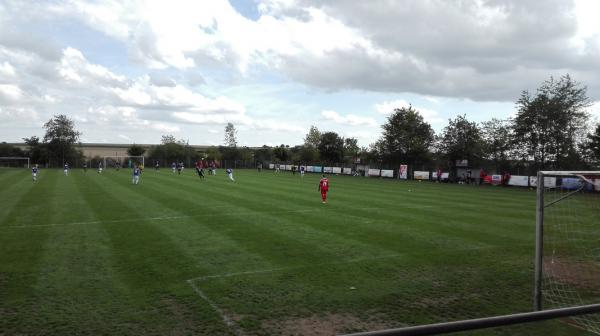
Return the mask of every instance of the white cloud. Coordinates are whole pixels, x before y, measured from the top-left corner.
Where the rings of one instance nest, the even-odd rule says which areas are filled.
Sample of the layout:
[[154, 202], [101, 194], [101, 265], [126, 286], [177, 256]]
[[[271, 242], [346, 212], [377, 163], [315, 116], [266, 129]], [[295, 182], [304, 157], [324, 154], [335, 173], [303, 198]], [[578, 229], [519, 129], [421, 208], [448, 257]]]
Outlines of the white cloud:
[[372, 118], [366, 117], [362, 117], [351, 114], [344, 116], [341, 115], [335, 111], [327, 110], [323, 110], [321, 113], [322, 117], [326, 120], [332, 121], [339, 124], [354, 126], [376, 126], [377, 122]]
[[599, 118], [600, 118], [600, 101], [594, 101], [589, 109], [589, 111], [594, 117]]
[[386, 101], [382, 103], [376, 104], [375, 105], [375, 110], [381, 114], [387, 115], [393, 113], [395, 108], [407, 107], [410, 105], [406, 100], [400, 99], [398, 100], [390, 101]]
[[3, 102], [12, 101], [14, 102], [19, 100], [23, 97], [24, 93], [23, 92], [19, 86], [11, 84], [0, 84], [0, 102], [5, 101]]
[[252, 128], [259, 130], [269, 130], [286, 132], [301, 133], [306, 132], [306, 128], [286, 122], [282, 121], [283, 120], [278, 121], [268, 120], [257, 120], [252, 123]]
[[15, 74], [15, 70], [13, 66], [9, 63], [6, 61], [2, 63], [0, 63], [0, 80], [2, 80], [6, 78], [7, 77], [13, 77]]
[[[394, 112], [394, 109], [398, 108], [399, 109], [403, 107], [407, 108], [412, 105], [402, 98], [397, 100], [389, 101], [382, 102], [384, 103], [375, 104], [375, 110], [382, 114], [388, 115]], [[412, 106], [423, 118], [427, 122], [431, 124], [435, 124], [444, 121], [439, 112], [435, 110], [418, 106]]]

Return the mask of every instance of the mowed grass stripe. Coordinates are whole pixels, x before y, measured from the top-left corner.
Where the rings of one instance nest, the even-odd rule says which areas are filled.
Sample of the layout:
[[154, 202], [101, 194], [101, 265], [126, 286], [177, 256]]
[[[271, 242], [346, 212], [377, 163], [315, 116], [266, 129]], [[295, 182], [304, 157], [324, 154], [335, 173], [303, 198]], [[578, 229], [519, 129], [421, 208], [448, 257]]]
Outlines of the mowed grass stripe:
[[[12, 235], [11, 239], [0, 240], [10, 252], [14, 247], [28, 248], [33, 242], [17, 234], [46, 233], [41, 259], [31, 271], [36, 284], [21, 291], [17, 301], [26, 305], [0, 321], [0, 333], [53, 334], [231, 334], [220, 316], [187, 283], [188, 278], [240, 326], [246, 334], [291, 334], [290, 324], [325, 319], [331, 314], [352, 320], [374, 318], [391, 327], [406, 323], [412, 324], [526, 310], [530, 309], [531, 277], [531, 255], [525, 247], [529, 242], [530, 193], [515, 189], [493, 188], [332, 176], [330, 203], [322, 206], [317, 188], [318, 175], [267, 174], [236, 169], [236, 184], [229, 181], [222, 171], [201, 181], [190, 169], [180, 176], [165, 172], [146, 171], [139, 186], [131, 186], [131, 171], [107, 171], [104, 175], [74, 171], [66, 178], [57, 169], [58, 185], [39, 184], [36, 193], [44, 195], [41, 204], [46, 211], [61, 210], [48, 217], [44, 211], [34, 212], [32, 221], [18, 214], [16, 224], [55, 223], [52, 227], [3, 228], [0, 236]], [[0, 258], [0, 298], [9, 297], [15, 285], [5, 288], [3, 280], [17, 278], [19, 257]], [[523, 335], [572, 335], [570, 327], [555, 325], [539, 330], [527, 330]], [[504, 206], [511, 209], [509, 221], [495, 201], [505, 199]], [[42, 302], [45, 308], [29, 309], [28, 302]], [[6, 315], [8, 305], [0, 300], [0, 314]], [[46, 196], [64, 200], [48, 202]], [[83, 323], [91, 315], [96, 321]]]
[[196, 263], [180, 250], [179, 245], [160, 230], [159, 224], [144, 220], [144, 208], [151, 207], [159, 212], [167, 209], [158, 204], [150, 204], [141, 196], [144, 191], [141, 187], [123, 183], [108, 174], [100, 178], [90, 178], [94, 188], [103, 191], [106, 195], [100, 200], [88, 197], [89, 205], [100, 219], [105, 215], [104, 206], [117, 213], [139, 219], [144, 225], [121, 225], [113, 223], [102, 224], [102, 227], [109, 237], [116, 276], [127, 286], [127, 296], [121, 299], [135, 306], [136, 310], [123, 312], [128, 318], [129, 333], [142, 334], [162, 334], [181, 329], [188, 333], [205, 333], [210, 332], [223, 333], [225, 327], [216, 322], [221, 318], [209, 307], [199, 300], [185, 280], [201, 272]]
[[[281, 194], [277, 194], [278, 197], [267, 197], [270, 195], [265, 195], [264, 199], [268, 199], [272, 200], [271, 204], [271, 208], [273, 208], [275, 203], [283, 203], [284, 208], [287, 204], [286, 205], [285, 201], [293, 201], [297, 204], [297, 199], [299, 199], [302, 194], [300, 191], [293, 193], [285, 191]], [[250, 188], [249, 192], [259, 195], [267, 193], [263, 191], [266, 188], [259, 188], [255, 189], [248, 186], [245, 184], [257, 183], [255, 179], [251, 179], [241, 180], [236, 186], [236, 188]], [[415, 215], [415, 209], [403, 209], [402, 206], [396, 206], [396, 210], [392, 212], [398, 218], [395, 211], [402, 211], [406, 213], [399, 217], [406, 222], [409, 222], [419, 220], [419, 218], [401, 218], [407, 215], [408, 213], [411, 217]], [[452, 228], [443, 234], [447, 241], [448, 234], [462, 237], [465, 232], [470, 234], [471, 232], [464, 230], [461, 232], [460, 225], [456, 225]], [[339, 213], [337, 214], [333, 214], [333, 216], [321, 214], [321, 218], [314, 218], [314, 220], [320, 222], [327, 221], [327, 218], [338, 216], [345, 216], [344, 213]], [[356, 202], [351, 199], [347, 200], [343, 200], [342, 204], [356, 204]], [[282, 185], [285, 183], [280, 183], [280, 181], [286, 179], [282, 177], [285, 175], [279, 175], [278, 178], [277, 185]], [[292, 214], [294, 213], [286, 214], [282, 213], [281, 216], [298, 216], [298, 214]], [[439, 222], [433, 222], [432, 225], [436, 226], [435, 230], [438, 230]], [[374, 206], [381, 205], [380, 203], [370, 203], [366, 205]], [[354, 195], [359, 193], [353, 192], [346, 193], [343, 195]], [[377, 195], [372, 195], [371, 199], [376, 200], [373, 202], [377, 202]], [[345, 229], [337, 234], [341, 234], [349, 230], [346, 227]], [[387, 209], [380, 211], [383, 212], [390, 213], [389, 209], [385, 208]], [[312, 215], [309, 213], [300, 215], [305, 217]], [[286, 175], [287, 179], [293, 178], [293, 175]], [[473, 242], [469, 242], [465, 241], [464, 243], [467, 243], [467, 245], [473, 245]], [[376, 222], [373, 226], [375, 231], [377, 231], [377, 227]], [[451, 243], [455, 244], [458, 242], [455, 240], [450, 240]], [[396, 246], [401, 244], [397, 244], [403, 240], [396, 240]], [[378, 241], [379, 236], [375, 235], [375, 241]], [[431, 240], [431, 237], [424, 234], [423, 236], [427, 236], [427, 239]], [[185, 177], [181, 176], [177, 176], [180, 180]], [[477, 223], [478, 227], [482, 227], [481, 223]], [[372, 219], [369, 217], [363, 217], [367, 220]], [[257, 182], [264, 185], [264, 181]], [[429, 235], [432, 234], [433, 231], [429, 231]], [[444, 215], [448, 216], [449, 214], [445, 212]], [[273, 188], [268, 188], [269, 192]], [[343, 211], [348, 211], [349, 209], [347, 208]], [[306, 193], [306, 187], [305, 190], [301, 190]], [[229, 194], [228, 197], [233, 198]], [[234, 198], [229, 200], [234, 201]], [[433, 207], [433, 204], [428, 205]], [[413, 244], [409, 245], [414, 247]], [[176, 183], [182, 183], [177, 181]], [[292, 194], [294, 196], [288, 196]], [[338, 199], [338, 203], [340, 203]], [[350, 197], [346, 196], [344, 197]]]
[[[45, 245], [49, 237], [48, 229], [40, 230], [34, 230], [5, 231], [0, 234], [0, 312], [4, 315], [0, 319], [0, 331], [9, 334], [26, 333], [40, 329], [35, 327], [42, 323], [40, 317], [35, 313], [39, 311], [39, 299], [34, 294], [36, 285], [40, 280], [40, 269], [44, 267], [43, 258], [46, 252]], [[19, 224], [35, 222], [51, 217], [58, 209], [58, 180], [59, 176], [56, 171], [48, 170], [44, 179], [33, 185], [27, 184], [32, 182], [22, 178], [15, 181], [15, 185], [21, 186], [25, 192], [19, 194], [9, 211], [2, 220], [3, 226], [15, 223]]]
[[[237, 209], [232, 210], [230, 214], [225, 214], [222, 218], [216, 217], [201, 223], [237, 242], [240, 247], [254, 254], [260, 255], [262, 259], [270, 261], [263, 267], [280, 267], [291, 262], [302, 264], [312, 260], [327, 259], [331, 253], [319, 244], [303, 240], [294, 230], [296, 225], [283, 226], [281, 216], [262, 211], [252, 210], [261, 207], [264, 202], [251, 198], [242, 196], [237, 193], [231, 193], [229, 188], [236, 188], [239, 192], [240, 184], [222, 187], [224, 188], [211, 191], [210, 196], [212, 201], [230, 202], [238, 208], [242, 209], [242, 213]], [[181, 190], [178, 194], [172, 196], [179, 205], [183, 204], [188, 208], [195, 207], [195, 202], [180, 196], [185, 192]], [[285, 211], [282, 207], [277, 208], [271, 205], [272, 212]], [[160, 202], [160, 196], [155, 193], [150, 193]], [[324, 245], [327, 240], [317, 236]], [[183, 182], [177, 181], [177, 185], [183, 186]]]
[[[349, 243], [358, 247], [363, 243], [353, 239], [344, 239], [340, 236], [334, 237], [330, 233], [314, 227], [298, 227], [306, 218], [312, 222], [326, 226], [329, 218], [345, 215], [329, 207], [320, 205], [320, 197], [314, 188], [310, 188], [310, 194], [306, 189], [293, 192], [286, 190], [282, 192], [273, 193], [274, 188], [265, 188], [266, 181], [261, 181], [263, 176], [253, 179], [249, 178], [235, 184], [236, 189], [245, 191], [244, 195], [252, 195], [252, 197], [245, 196], [242, 200], [228, 193], [227, 188], [221, 189], [226, 191], [216, 193], [211, 190], [211, 195], [216, 196], [222, 195], [223, 200], [238, 204], [242, 201], [254, 210], [265, 205], [263, 200], [270, 200], [266, 205], [271, 210], [263, 213], [257, 212], [252, 216], [268, 216], [268, 220], [262, 220], [266, 225], [287, 230], [293, 230], [288, 234], [300, 238], [307, 235], [322, 240], [315, 242], [325, 246], [337, 240], [343, 241], [340, 245], [345, 246]], [[296, 212], [285, 210], [294, 207], [300, 204], [304, 206], [300, 208], [308, 211]], [[373, 246], [369, 249], [382, 249]], [[388, 253], [392, 251], [382, 251], [382, 253]], [[316, 234], [318, 230], [322, 234]]]
[[[278, 217], [270, 221], [268, 225], [281, 226], [281, 218], [286, 217], [294, 217], [287, 220], [293, 225], [285, 225], [287, 230], [289, 230], [288, 226], [293, 229], [304, 223], [303, 218], [308, 219], [309, 223], [317, 223], [316, 226], [312, 226], [312, 236], [315, 236], [314, 231], [320, 232], [319, 236], [323, 236], [326, 246], [328, 241], [341, 241], [344, 243], [338, 244], [345, 248], [341, 254], [338, 249], [336, 254], [346, 258], [335, 257], [340, 261], [351, 258], [359, 257], [367, 255], [388, 255], [394, 251], [382, 248], [380, 233], [375, 225], [370, 225], [372, 231], [362, 236], [373, 239], [371, 248], [365, 248], [363, 240], [355, 238], [362, 235], [356, 233], [356, 224], [345, 225], [338, 230], [332, 233], [326, 232], [330, 227], [327, 218], [333, 218], [347, 215], [340, 213], [333, 214], [327, 213], [323, 213], [318, 210], [331, 210], [318, 204], [315, 211], [300, 214], [288, 213], [282, 212]], [[423, 252], [430, 251], [437, 246], [434, 241], [432, 245], [430, 236], [423, 238], [421, 242], [414, 244], [414, 235], [407, 237], [403, 235], [401, 236], [392, 236], [390, 240], [390, 246], [395, 249], [399, 248], [419, 254], [423, 249]], [[298, 228], [293, 233], [293, 237], [302, 237], [307, 235], [306, 225], [304, 228]], [[236, 185], [236, 188], [240, 188], [241, 183], [245, 184], [257, 181], [248, 179]], [[267, 197], [270, 195], [265, 195], [266, 199], [281, 201], [281, 197]], [[345, 232], [352, 232], [348, 239], [343, 239]], [[359, 253], [358, 255], [352, 255], [348, 256], [348, 251], [355, 251]], [[228, 195], [230, 201], [237, 203], [235, 199], [231, 199], [230, 195]], [[257, 193], [254, 188], [250, 188], [253, 194]], [[437, 253], [439, 254], [449, 252], [444, 250]], [[296, 192], [294, 197], [298, 196], [301, 192]], [[185, 177], [179, 176], [177, 178], [180, 180]], [[268, 192], [273, 188], [267, 188]], [[283, 193], [287, 195], [290, 193]]]
[[170, 235], [188, 255], [194, 259], [198, 266], [206, 269], [195, 274], [194, 278], [199, 275], [225, 271], [230, 268], [229, 261], [238, 262], [232, 267], [241, 267], [245, 265], [253, 265], [269, 264], [259, 256], [261, 255], [243, 248], [236, 239], [232, 239], [225, 231], [239, 230], [223, 222], [223, 217], [227, 217], [226, 222], [231, 220], [232, 213], [240, 212], [249, 213], [249, 211], [238, 207], [230, 202], [224, 202], [207, 192], [206, 185], [191, 184], [190, 179], [182, 180], [182, 176], [167, 176], [155, 175], [151, 172], [144, 174], [143, 186], [145, 191], [140, 197], [147, 206], [159, 205], [159, 207], [165, 208], [165, 213], [173, 214], [174, 219], [167, 219], [160, 221], [163, 232]]
[[[30, 190], [44, 190], [44, 185], [52, 181], [39, 181], [34, 183], [27, 174], [22, 171], [13, 171], [10, 173], [3, 174], [4, 178], [0, 182], [1, 187], [0, 198], [0, 204], [3, 204], [0, 208], [0, 228], [3, 226], [11, 225], [15, 219], [15, 217], [9, 218], [9, 214], [15, 215], [21, 213], [26, 213], [28, 207], [31, 203], [26, 201], [39, 202], [43, 201], [43, 195], [36, 194]], [[21, 204], [24, 208], [18, 209]], [[36, 186], [41, 183], [42, 187]], [[29, 200], [23, 198], [28, 196]]]
[[[116, 284], [110, 261], [110, 250], [107, 236], [98, 226], [82, 227], [53, 227], [44, 228], [49, 236], [45, 244], [43, 257], [38, 270], [39, 275], [34, 290], [35, 295], [39, 300], [36, 310], [36, 321], [27, 326], [32, 331], [43, 329], [50, 334], [63, 334], [108, 332], [107, 327], [119, 320], [113, 312], [119, 308], [114, 303], [114, 298], [119, 297], [125, 292], [123, 287]], [[59, 192], [61, 201], [54, 212], [47, 218], [51, 222], [68, 222], [81, 219], [83, 213], [86, 219], [94, 215], [83, 195], [88, 189], [81, 186], [85, 182], [77, 171], [73, 171], [67, 176], [62, 176], [59, 171], [55, 171], [58, 181], [56, 188]]]

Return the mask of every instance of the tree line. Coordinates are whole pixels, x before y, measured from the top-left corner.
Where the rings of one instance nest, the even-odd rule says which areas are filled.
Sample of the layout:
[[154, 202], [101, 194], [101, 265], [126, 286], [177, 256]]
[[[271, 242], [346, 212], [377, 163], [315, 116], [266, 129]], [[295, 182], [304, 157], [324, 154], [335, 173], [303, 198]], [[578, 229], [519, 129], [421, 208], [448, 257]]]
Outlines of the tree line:
[[526, 174], [532, 174], [539, 170], [560, 170], [589, 169], [597, 167], [600, 163], [600, 124], [591, 129], [589, 125], [592, 116], [585, 110], [592, 105], [586, 93], [587, 88], [573, 80], [568, 74], [557, 79], [549, 78], [533, 93], [524, 90], [516, 103], [516, 116], [504, 120], [495, 118], [489, 121], [477, 123], [468, 120], [464, 114], [449, 120], [447, 125], [440, 134], [435, 135], [430, 126], [412, 106], [395, 110], [383, 126], [383, 134], [379, 141], [371, 146], [371, 151], [388, 162], [440, 167], [451, 172], [456, 171], [457, 160], [468, 160], [469, 166], [486, 168], [497, 173], [504, 171], [519, 171]]
[[[539, 170], [550, 170], [591, 169], [600, 167], [600, 124], [590, 126], [591, 117], [587, 110], [591, 103], [586, 87], [575, 81], [568, 74], [557, 79], [551, 78], [543, 82], [535, 92], [523, 91], [516, 102], [516, 113], [512, 118], [491, 120], [479, 123], [468, 120], [465, 114], [449, 120], [441, 132], [436, 134], [429, 123], [425, 121], [420, 112], [412, 106], [396, 108], [383, 125], [380, 139], [367, 147], [359, 147], [357, 139], [351, 137], [345, 138], [332, 131], [321, 132], [316, 126], [311, 126], [301, 145], [263, 146], [259, 148], [238, 147], [236, 127], [229, 122], [225, 127], [224, 146], [214, 146], [200, 152], [191, 147], [187, 141], [177, 139], [171, 135], [163, 135], [160, 144], [153, 146], [147, 151], [139, 145], [130, 145], [128, 155], [146, 157], [163, 165], [168, 165], [172, 162], [185, 162], [189, 164], [201, 158], [211, 161], [224, 161], [230, 164], [243, 163], [247, 166], [262, 163], [322, 164], [351, 166], [359, 163], [380, 168], [397, 168], [399, 164], [407, 164], [412, 168], [431, 170], [439, 168], [456, 173], [457, 161], [467, 160], [469, 167], [484, 167], [489, 172], [500, 173], [504, 171], [532, 174]], [[57, 115], [44, 124], [45, 134], [42, 140], [35, 136], [23, 139], [29, 148], [24, 151], [4, 143], [0, 144], [0, 156], [28, 156], [36, 163], [59, 166], [66, 162], [72, 163], [85, 161], [77, 145], [81, 135], [74, 127], [74, 122], [64, 115]]]

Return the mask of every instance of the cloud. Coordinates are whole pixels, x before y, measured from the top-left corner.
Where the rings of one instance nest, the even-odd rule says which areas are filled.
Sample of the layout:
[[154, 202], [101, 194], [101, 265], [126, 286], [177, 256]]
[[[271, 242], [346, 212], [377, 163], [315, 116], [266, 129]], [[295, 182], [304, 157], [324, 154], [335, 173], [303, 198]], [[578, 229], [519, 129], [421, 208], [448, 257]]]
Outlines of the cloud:
[[372, 118], [366, 117], [362, 117], [351, 114], [344, 116], [341, 115], [335, 111], [327, 110], [323, 110], [321, 114], [324, 120], [332, 121], [336, 123], [344, 125], [357, 126], [376, 126], [377, 122]]
[[163, 74], [157, 73], [152, 73], [149, 75], [149, 79], [151, 84], [156, 86], [171, 87], [175, 87], [176, 85], [176, 81], [168, 76]]
[[24, 95], [22, 90], [17, 85], [7, 84], [0, 84], [0, 102], [4, 102], [6, 103], [19, 101], [23, 96]]
[[393, 113], [395, 108], [407, 107], [410, 105], [406, 100], [400, 99], [398, 100], [390, 101], [382, 102], [384, 103], [375, 104], [375, 108], [380, 114], [384, 114], [385, 115]]
[[0, 80], [7, 77], [12, 77], [16, 74], [15, 73], [14, 67], [11, 66], [11, 64], [5, 61], [6, 62], [0, 63]]
[[[399, 109], [403, 107], [407, 108], [412, 105], [405, 100], [399, 99], [398, 100], [388, 101], [381, 103], [375, 104], [375, 109], [380, 113], [386, 115], [393, 113], [395, 109]], [[435, 110], [423, 107], [417, 106], [412, 106], [423, 118], [427, 122], [431, 124], [436, 124], [444, 121], [439, 112]]]
[[589, 109], [589, 111], [592, 115], [593, 116], [597, 118], [600, 118], [600, 101], [596, 101], [594, 102], [593, 102]]
[[[598, 6], [581, 0], [571, 1], [554, 0], [542, 1], [527, 0], [515, 2], [470, 0], [458, 2], [435, 0], [392, 2], [386, 0], [333, 2], [320, 0], [258, 0], [259, 19], [250, 20], [238, 13], [227, 0], [179, 2], [176, 6], [163, 2], [107, 1], [92, 3], [74, 0], [61, 6], [46, 5], [46, 12], [77, 20], [127, 45], [133, 60], [152, 68], [163, 69], [173, 68], [185, 72], [204, 67], [236, 70], [246, 76], [254, 66], [265, 67], [302, 83], [329, 90], [355, 89], [384, 92], [412, 92], [423, 95], [453, 97], [490, 101], [513, 101], [523, 89], [534, 87], [551, 75], [559, 75], [568, 72], [589, 86], [593, 96], [600, 96], [600, 79], [593, 75], [600, 66], [600, 27], [595, 24], [593, 14]], [[172, 82], [157, 81], [153, 78], [154, 84], [172, 86]], [[43, 13], [44, 5], [35, 5], [36, 12]], [[194, 86], [202, 82], [190, 79]]]

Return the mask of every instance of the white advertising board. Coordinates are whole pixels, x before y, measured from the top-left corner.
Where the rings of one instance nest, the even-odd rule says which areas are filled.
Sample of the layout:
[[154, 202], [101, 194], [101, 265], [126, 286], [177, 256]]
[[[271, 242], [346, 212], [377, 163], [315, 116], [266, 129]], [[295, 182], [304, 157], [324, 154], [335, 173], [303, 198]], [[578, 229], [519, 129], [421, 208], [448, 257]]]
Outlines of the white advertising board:
[[493, 185], [498, 185], [502, 183], [502, 175], [491, 175], [491, 181]]
[[514, 186], [528, 186], [529, 178], [529, 176], [511, 176], [509, 180], [508, 184]]
[[428, 180], [429, 178], [429, 171], [414, 171], [414, 179], [419, 180]]
[[[442, 172], [441, 177], [442, 180], [445, 180], [449, 178], [449, 173], [447, 172]], [[437, 171], [436, 173], [435, 171], [431, 173], [431, 177], [433, 180], [437, 180]]]
[[323, 167], [323, 172], [326, 173], [332, 173], [333, 171], [333, 167]]
[[307, 172], [313, 172], [314, 170], [313, 166], [307, 166], [306, 169]]
[[343, 168], [343, 174], [350, 175], [351, 175], [352, 171], [352, 168]]
[[381, 170], [381, 175], [382, 177], [393, 178], [394, 176], [394, 170]]
[[340, 167], [333, 167], [333, 171], [331, 171], [335, 174], [341, 174], [342, 172], [342, 168]]
[[271, 163], [269, 165], [269, 169], [274, 169], [275, 168], [275, 164]]
[[[544, 177], [544, 187], [547, 188], [556, 188], [556, 177], [549, 176], [545, 176], [547, 177]], [[529, 178], [530, 186], [535, 187], [537, 187], [537, 176], [530, 176]]]
[[378, 176], [376, 177], [380, 176], [380, 169], [369, 169], [368, 172], [368, 176]]

